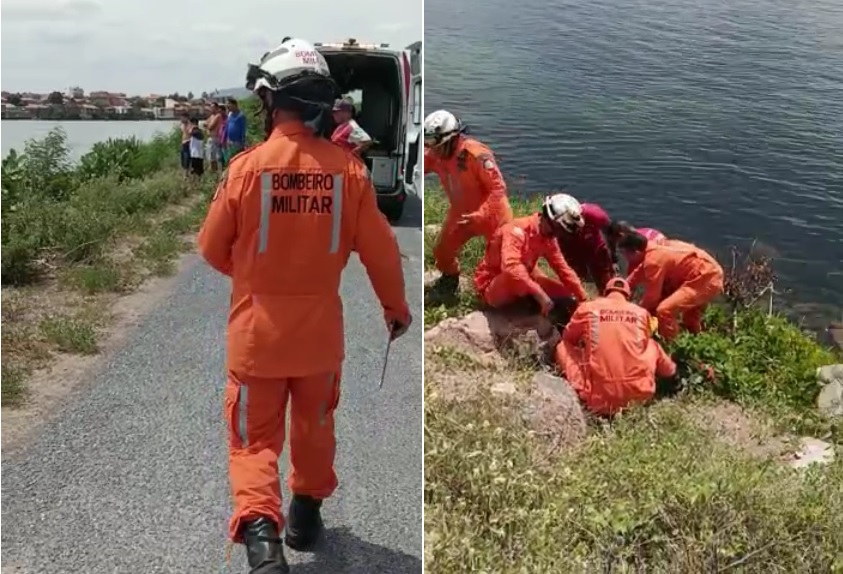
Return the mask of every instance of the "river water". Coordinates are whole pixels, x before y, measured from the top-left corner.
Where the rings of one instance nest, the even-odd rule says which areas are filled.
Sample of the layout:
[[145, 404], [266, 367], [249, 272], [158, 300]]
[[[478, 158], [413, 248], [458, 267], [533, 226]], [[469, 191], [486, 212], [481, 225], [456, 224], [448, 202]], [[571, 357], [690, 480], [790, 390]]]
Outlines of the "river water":
[[133, 136], [143, 140], [151, 139], [157, 132], [167, 133], [177, 122], [158, 121], [75, 121], [5, 120], [0, 127], [0, 144], [2, 144], [2, 158], [6, 156], [12, 148], [22, 152], [26, 140], [43, 138], [52, 128], [62, 127], [66, 132], [72, 159], [77, 159], [86, 152], [97, 142], [113, 138], [128, 138]]
[[493, 147], [515, 193], [546, 193], [567, 185], [575, 196], [602, 204], [612, 214], [722, 252], [733, 244], [746, 247], [756, 238], [777, 256], [776, 266], [795, 312], [813, 319], [843, 316], [843, 3], [838, 0], [592, 0], [523, 0], [515, 4], [501, 0], [425, 0], [425, 111], [447, 108], [461, 115], [477, 137]]

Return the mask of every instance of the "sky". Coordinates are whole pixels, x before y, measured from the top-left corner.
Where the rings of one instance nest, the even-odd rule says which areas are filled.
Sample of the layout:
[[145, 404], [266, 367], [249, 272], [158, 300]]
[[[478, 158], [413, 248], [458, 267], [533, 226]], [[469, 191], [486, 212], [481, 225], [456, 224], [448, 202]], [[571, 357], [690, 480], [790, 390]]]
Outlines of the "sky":
[[0, 21], [2, 25], [0, 83], [3, 91], [63, 92], [74, 85], [88, 91], [105, 90], [135, 94], [210, 91], [244, 86], [247, 63], [258, 61], [261, 55], [277, 46], [285, 36], [299, 37], [315, 42], [334, 42], [353, 37], [360, 42], [387, 43], [398, 49], [422, 39], [423, 0], [357, 0], [350, 2], [335, 0], [91, 0], [1, 0]]

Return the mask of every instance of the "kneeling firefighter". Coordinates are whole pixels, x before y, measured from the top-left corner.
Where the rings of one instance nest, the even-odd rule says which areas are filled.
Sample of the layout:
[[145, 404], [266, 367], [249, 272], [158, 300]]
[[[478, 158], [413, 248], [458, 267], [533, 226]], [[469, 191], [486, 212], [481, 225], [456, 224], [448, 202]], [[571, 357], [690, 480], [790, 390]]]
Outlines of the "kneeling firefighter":
[[[232, 279], [231, 307], [228, 324], [225, 411], [229, 429], [230, 479], [234, 503], [229, 535], [234, 542], [245, 543], [252, 574], [281, 574], [289, 571], [279, 535], [286, 525], [285, 544], [296, 549], [308, 549], [322, 530], [321, 503], [336, 490], [334, 412], [339, 403], [341, 366], [344, 358], [343, 312], [339, 291], [341, 275], [352, 250], [357, 251], [383, 307], [387, 326], [393, 339], [404, 334], [412, 322], [405, 296], [400, 254], [394, 233], [377, 207], [375, 194], [361, 161], [323, 137], [337, 92], [324, 57], [308, 41], [288, 39], [249, 68], [246, 85], [259, 96], [266, 121], [267, 140], [234, 157], [215, 194], [199, 236], [200, 251], [211, 266]], [[277, 462], [285, 441], [285, 412], [291, 401], [289, 486], [292, 496], [286, 522], [282, 511]]]
[[676, 373], [676, 365], [659, 344], [651, 337], [657, 324], [646, 310], [630, 302], [630, 286], [623, 278], [614, 278], [607, 283], [606, 294], [579, 306], [563, 332], [563, 337], [556, 347], [556, 359], [557, 365], [588, 409], [596, 414], [611, 415], [633, 403], [649, 401], [656, 391], [656, 377], [672, 378]]

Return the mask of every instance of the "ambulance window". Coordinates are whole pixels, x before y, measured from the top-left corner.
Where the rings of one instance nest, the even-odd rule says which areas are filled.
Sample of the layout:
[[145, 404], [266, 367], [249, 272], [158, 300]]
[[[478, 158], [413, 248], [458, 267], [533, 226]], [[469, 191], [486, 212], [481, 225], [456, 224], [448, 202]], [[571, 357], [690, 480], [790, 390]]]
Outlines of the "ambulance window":
[[422, 124], [422, 99], [421, 82], [417, 82], [414, 84], [413, 105], [413, 124]]

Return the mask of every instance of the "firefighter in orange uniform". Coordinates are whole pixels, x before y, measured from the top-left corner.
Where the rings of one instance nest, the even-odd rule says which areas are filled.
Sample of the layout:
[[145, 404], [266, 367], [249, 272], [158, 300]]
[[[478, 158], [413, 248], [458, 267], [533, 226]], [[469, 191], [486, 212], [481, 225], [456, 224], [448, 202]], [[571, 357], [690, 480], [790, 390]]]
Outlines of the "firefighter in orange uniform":
[[628, 261], [638, 263], [629, 277], [629, 284], [633, 290], [639, 285], [645, 286], [640, 305], [655, 315], [659, 323], [659, 332], [668, 341], [679, 335], [680, 327], [676, 317], [682, 315], [682, 325], [691, 333], [701, 332], [703, 314], [707, 305], [724, 291], [724, 272], [718, 262], [707, 252], [691, 244], [676, 240], [651, 241], [638, 232], [626, 234], [618, 243]]
[[611, 415], [635, 402], [645, 402], [653, 397], [656, 387], [655, 376], [668, 378], [676, 375], [676, 365], [652, 336], [655, 322], [645, 309], [629, 301], [630, 287], [623, 278], [614, 278], [607, 283], [606, 294], [579, 306], [563, 332], [563, 339], [556, 347], [556, 363], [587, 408], [596, 414]]
[[500, 226], [512, 220], [512, 211], [508, 201], [506, 185], [492, 153], [486, 145], [464, 135], [464, 126], [453, 114], [443, 109], [431, 113], [424, 119], [424, 143], [425, 147], [424, 168], [425, 174], [433, 172], [438, 175], [449, 201], [449, 209], [441, 229], [438, 241], [433, 251], [437, 268], [442, 274], [440, 284], [446, 291], [457, 291], [460, 269], [458, 257], [464, 245], [474, 237], [483, 237], [487, 242]]
[[[230, 479], [235, 508], [230, 523], [231, 540], [245, 544], [252, 574], [281, 574], [289, 572], [279, 535], [286, 525], [285, 544], [296, 549], [308, 549], [322, 532], [321, 503], [336, 490], [334, 416], [339, 401], [341, 368], [344, 357], [343, 311], [339, 291], [341, 275], [352, 251], [357, 251], [384, 309], [386, 323], [392, 338], [400, 337], [411, 324], [398, 246], [393, 232], [378, 209], [373, 188], [360, 161], [323, 137], [337, 92], [324, 58], [310, 43], [297, 39], [286, 39], [279, 47], [265, 55], [258, 66], [250, 66], [246, 84], [261, 100], [266, 123], [267, 141], [234, 157], [214, 197], [199, 236], [199, 250], [210, 265], [233, 279], [227, 343], [228, 380], [225, 391], [225, 413], [229, 427]], [[288, 399], [291, 403], [289, 488], [293, 494], [286, 520], [282, 511], [277, 462], [285, 441], [285, 415]]]
[[[515, 302], [522, 297], [533, 297], [544, 315], [549, 315], [554, 308], [563, 314], [587, 299], [587, 294], [579, 278], [563, 257], [555, 237], [557, 209], [554, 195], [545, 199], [541, 212], [522, 218], [516, 219], [498, 229], [489, 243], [484, 257], [476, 269], [474, 280], [475, 288], [480, 298], [492, 307], [501, 307]], [[547, 276], [538, 269], [537, 264], [540, 258], [546, 259], [559, 280]]]

